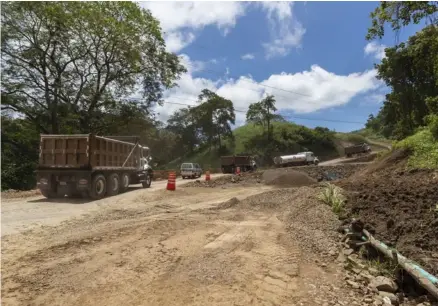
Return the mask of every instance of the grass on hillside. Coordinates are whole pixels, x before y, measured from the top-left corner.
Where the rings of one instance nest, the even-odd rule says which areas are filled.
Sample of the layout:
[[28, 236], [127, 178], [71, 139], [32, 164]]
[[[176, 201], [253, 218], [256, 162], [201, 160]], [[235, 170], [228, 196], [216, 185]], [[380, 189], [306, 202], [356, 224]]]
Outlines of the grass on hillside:
[[433, 136], [429, 129], [425, 128], [399, 142], [395, 143], [394, 148], [401, 148], [409, 150], [411, 154], [408, 161], [408, 167], [412, 168], [429, 169], [438, 169], [438, 142]]
[[[365, 137], [356, 133], [334, 133], [333, 142], [333, 147], [325, 146], [315, 142], [311, 143], [307, 149], [314, 152], [320, 159], [325, 159], [336, 158], [344, 155], [344, 146], [350, 143], [352, 144], [369, 143], [374, 151], [378, 151], [387, 147], [383, 144], [381, 145], [369, 140]], [[234, 142], [229, 139], [224, 139], [224, 145], [231, 154], [240, 154], [245, 153], [245, 144], [255, 137], [263, 134], [263, 126], [252, 124], [247, 124], [237, 128], [233, 132], [234, 138]], [[206, 149], [201, 151], [196, 152], [192, 155], [177, 159], [166, 165], [166, 169], [175, 169], [179, 167], [182, 162], [190, 162], [199, 163], [204, 169], [209, 168], [220, 168], [220, 158], [221, 154], [215, 149], [210, 150]], [[312, 134], [313, 130], [303, 126], [288, 122], [273, 122], [273, 137], [277, 139], [282, 138], [281, 133], [283, 132], [300, 137], [299, 135], [307, 135]], [[294, 150], [305, 150], [305, 147], [298, 148]], [[295, 151], [291, 148], [291, 153]]]

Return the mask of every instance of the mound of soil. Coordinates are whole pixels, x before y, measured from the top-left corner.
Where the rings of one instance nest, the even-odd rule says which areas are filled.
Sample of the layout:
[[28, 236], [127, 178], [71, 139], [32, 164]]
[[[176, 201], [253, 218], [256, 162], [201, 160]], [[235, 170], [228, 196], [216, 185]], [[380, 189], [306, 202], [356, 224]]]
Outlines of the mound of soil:
[[211, 187], [209, 188], [221, 187], [225, 188], [229, 186], [235, 186], [236, 184], [241, 185], [252, 185], [261, 183], [262, 172], [248, 172], [246, 173], [242, 173], [239, 175], [227, 175], [216, 178], [209, 181], [202, 180], [198, 180], [184, 184], [184, 187]]
[[438, 172], [426, 170], [405, 170], [406, 158], [406, 152], [397, 151], [386, 158], [372, 165], [353, 178], [342, 181], [337, 184], [347, 191], [348, 200], [347, 205], [348, 217], [359, 217], [374, 234], [376, 238], [393, 247], [409, 258], [417, 261], [425, 267], [431, 273], [438, 274], [438, 212], [436, 208], [438, 201]]
[[316, 183], [317, 181], [305, 174], [305, 173], [289, 169], [285, 170], [281, 169], [271, 169], [273, 170], [268, 170], [263, 173], [262, 179], [266, 185], [272, 185], [280, 187], [297, 187], [309, 185]]

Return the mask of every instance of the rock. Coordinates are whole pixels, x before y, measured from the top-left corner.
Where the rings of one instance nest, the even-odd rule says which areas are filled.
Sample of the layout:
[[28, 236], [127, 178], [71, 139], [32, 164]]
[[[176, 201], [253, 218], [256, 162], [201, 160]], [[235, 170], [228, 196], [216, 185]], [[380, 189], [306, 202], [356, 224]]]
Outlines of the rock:
[[360, 287], [361, 286], [357, 283], [351, 280], [347, 280], [346, 282], [354, 289], [359, 289]]
[[366, 298], [363, 300], [364, 302], [369, 304], [373, 302], [373, 299], [371, 298]]
[[348, 256], [352, 254], [353, 254], [354, 250], [349, 248], [350, 249], [345, 249], [343, 250], [343, 254], [346, 256]]
[[384, 297], [382, 301], [383, 301], [383, 305], [392, 305], [392, 304], [391, 300], [387, 297]]
[[392, 305], [399, 305], [399, 302], [397, 297], [393, 293], [381, 291], [380, 293], [379, 291], [379, 296], [383, 299], [388, 298], [390, 301]]
[[370, 285], [380, 291], [383, 291], [392, 293], [396, 292], [396, 291], [398, 288], [395, 282], [392, 280], [386, 277], [382, 276], [377, 276], [377, 277], [373, 279], [370, 283]]

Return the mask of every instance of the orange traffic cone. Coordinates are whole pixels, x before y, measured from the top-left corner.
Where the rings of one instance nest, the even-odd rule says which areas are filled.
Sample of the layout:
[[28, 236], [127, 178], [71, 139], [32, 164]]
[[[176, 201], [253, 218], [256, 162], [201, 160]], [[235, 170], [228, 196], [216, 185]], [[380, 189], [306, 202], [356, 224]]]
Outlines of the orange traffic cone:
[[236, 170], [236, 175], [240, 175], [240, 167], [237, 167]]
[[205, 178], [206, 181], [209, 181], [210, 179], [210, 172], [208, 171], [206, 171]]
[[166, 190], [174, 191], [176, 189], [176, 185], [175, 180], [176, 180], [176, 176], [175, 172], [169, 172], [167, 186]]

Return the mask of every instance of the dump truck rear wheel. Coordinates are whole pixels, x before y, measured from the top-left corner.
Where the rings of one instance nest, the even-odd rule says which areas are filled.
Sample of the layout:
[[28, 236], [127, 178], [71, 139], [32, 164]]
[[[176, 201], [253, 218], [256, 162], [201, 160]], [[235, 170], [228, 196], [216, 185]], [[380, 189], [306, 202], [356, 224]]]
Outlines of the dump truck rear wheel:
[[92, 180], [92, 181], [90, 193], [90, 197], [93, 199], [100, 199], [104, 197], [106, 193], [107, 185], [106, 179], [104, 175], [101, 174], [95, 175]]
[[118, 194], [120, 189], [120, 184], [121, 184], [119, 176], [117, 173], [112, 173], [108, 178], [107, 195], [109, 196], [113, 196]]

